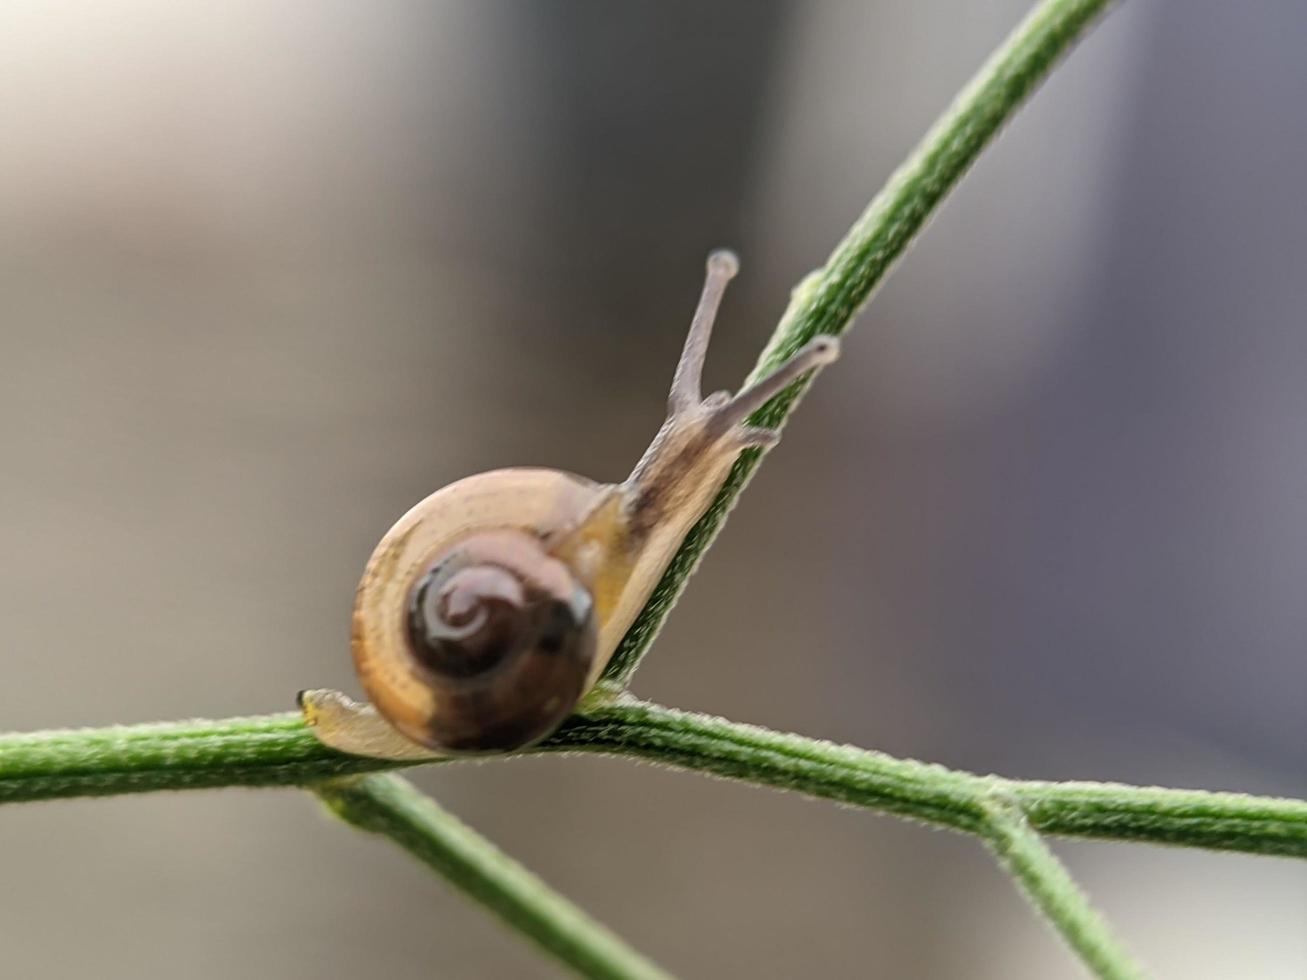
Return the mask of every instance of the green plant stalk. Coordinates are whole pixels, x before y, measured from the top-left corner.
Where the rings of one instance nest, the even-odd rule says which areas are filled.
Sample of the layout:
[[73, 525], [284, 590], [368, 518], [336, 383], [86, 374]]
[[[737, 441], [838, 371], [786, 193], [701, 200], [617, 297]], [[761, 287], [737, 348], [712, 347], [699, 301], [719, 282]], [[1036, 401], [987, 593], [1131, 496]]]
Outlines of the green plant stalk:
[[[633, 700], [591, 709], [570, 719], [552, 738], [526, 753], [587, 752], [627, 757], [791, 791], [981, 835], [989, 820], [985, 807], [997, 787], [1017, 802], [1035, 831], [1059, 836], [1132, 841], [1307, 858], [1307, 801], [1106, 783], [1025, 781], [977, 775], [935, 765]], [[231, 786], [304, 786], [330, 777], [398, 768], [395, 763], [340, 754], [321, 745], [295, 712], [268, 716], [0, 735], [0, 803]]]
[[[760, 379], [818, 334], [839, 335], [846, 331], [882, 279], [979, 155], [1056, 64], [1107, 8], [1113, 0], [1046, 0], [1033, 9], [979, 71], [876, 196], [821, 269], [808, 275], [794, 291], [787, 309], [746, 383]], [[625, 687], [763, 457], [757, 449], [743, 451], [712, 505], [684, 540], [647, 603], [623, 639], [604, 672], [604, 681], [619, 691]], [[753, 415], [750, 423], [780, 430], [808, 384], [800, 380]]]
[[670, 980], [666, 974], [561, 895], [396, 774], [340, 777], [312, 787], [333, 813], [358, 828], [386, 836], [438, 872], [455, 887], [582, 976], [607, 980]]
[[989, 819], [983, 835], [988, 845], [1034, 907], [1039, 910], [1067, 944], [1096, 975], [1104, 980], [1140, 980], [1145, 975], [1126, 950], [1116, 940], [1105, 922], [1046, 843], [1032, 828], [1020, 804], [1001, 789], [991, 797], [987, 810]]

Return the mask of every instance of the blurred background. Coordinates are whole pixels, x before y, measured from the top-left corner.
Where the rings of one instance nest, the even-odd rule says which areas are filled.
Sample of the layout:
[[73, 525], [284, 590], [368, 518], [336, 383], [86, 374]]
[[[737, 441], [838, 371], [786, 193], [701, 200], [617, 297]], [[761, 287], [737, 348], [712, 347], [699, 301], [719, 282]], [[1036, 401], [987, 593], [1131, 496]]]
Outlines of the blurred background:
[[[26, 729], [287, 710], [303, 686], [355, 687], [346, 649], [351, 592], [373, 543], [408, 505], [456, 477], [509, 464], [549, 465], [612, 481], [623, 477], [653, 435], [710, 247], [738, 248], [745, 270], [728, 296], [708, 370], [714, 388], [736, 385], [802, 276], [819, 263], [892, 169], [1028, 6], [1025, 0], [896, 2], [231, 2], [115, 2], [0, 5], [0, 620], [4, 625], [0, 727]], [[641, 696], [980, 771], [1307, 795], [1307, 330], [1307, 113], [1307, 6], [1286, 0], [1140, 0], [1123, 6], [1080, 48], [965, 181], [868, 311], [762, 471], [636, 680]], [[671, 970], [690, 977], [1075, 977], [1077, 968], [976, 843], [870, 814], [618, 760], [542, 758], [420, 772], [423, 787]], [[234, 790], [6, 808], [0, 815], [0, 943], [8, 977], [553, 977], [555, 969], [392, 847], [334, 825], [300, 792]], [[1125, 938], [1162, 977], [1307, 977], [1307, 865], [1119, 844], [1056, 845]]]

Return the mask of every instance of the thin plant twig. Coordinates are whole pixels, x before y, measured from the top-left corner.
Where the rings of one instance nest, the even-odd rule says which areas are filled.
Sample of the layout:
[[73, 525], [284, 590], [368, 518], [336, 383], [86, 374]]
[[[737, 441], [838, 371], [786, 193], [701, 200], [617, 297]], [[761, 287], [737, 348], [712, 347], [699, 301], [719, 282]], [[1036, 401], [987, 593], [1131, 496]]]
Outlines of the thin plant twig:
[[982, 835], [1003, 866], [1008, 871], [1032, 905], [1039, 910], [1067, 944], [1097, 976], [1107, 980], [1141, 980], [1144, 972], [1112, 934], [1107, 924], [1042, 838], [1032, 829], [1020, 803], [999, 786], [986, 806], [987, 822]]
[[669, 976], [588, 915], [398, 775], [389, 774], [337, 778], [312, 787], [333, 813], [360, 829], [384, 835], [442, 875], [452, 885], [499, 917], [504, 923], [583, 976], [611, 980], [670, 980]]
[[[990, 778], [913, 760], [632, 700], [591, 709], [569, 720], [556, 735], [528, 753], [586, 752], [628, 757], [820, 797], [970, 833], [981, 833], [986, 822], [984, 803], [996, 784]], [[320, 744], [297, 713], [255, 717], [0, 735], [0, 803], [230, 786], [299, 786], [334, 776], [397, 768], [394, 763], [339, 754]], [[1003, 780], [1002, 784], [1038, 832], [1060, 836], [1131, 841], [1307, 858], [1307, 801], [1106, 783]]]

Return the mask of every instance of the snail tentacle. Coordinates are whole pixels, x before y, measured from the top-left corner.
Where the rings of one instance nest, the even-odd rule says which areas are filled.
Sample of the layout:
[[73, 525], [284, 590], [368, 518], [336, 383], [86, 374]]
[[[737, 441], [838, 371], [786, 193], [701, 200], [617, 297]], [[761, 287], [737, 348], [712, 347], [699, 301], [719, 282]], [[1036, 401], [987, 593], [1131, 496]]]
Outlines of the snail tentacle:
[[795, 381], [808, 372], [818, 370], [836, 360], [839, 354], [839, 342], [835, 337], [823, 335], [813, 339], [790, 358], [760, 380], [739, 392], [728, 402], [712, 412], [708, 425], [709, 431], [721, 436], [743, 427], [746, 419]]
[[666, 438], [668, 427], [700, 427], [711, 439], [732, 442], [736, 450], [749, 446], [771, 446], [778, 436], [764, 437], [761, 429], [745, 429], [745, 419], [803, 375], [833, 362], [839, 355], [839, 341], [832, 335], [817, 336], [762, 379], [732, 395], [724, 391], [714, 392], [705, 398], [702, 393], [702, 375], [713, 327], [727, 284], [738, 273], [739, 263], [735, 255], [727, 250], [716, 250], [709, 255], [704, 286], [673, 378], [668, 401], [668, 421], [646, 455], [646, 459], [673, 440]]
[[723, 391], [701, 396], [701, 376], [713, 322], [726, 284], [738, 272], [738, 262], [730, 252], [714, 252], [709, 256], [707, 280], [670, 388], [668, 417], [623, 487], [631, 529], [639, 537], [661, 523], [671, 511], [696, 521], [717, 490], [738, 453], [747, 447], [770, 448], [779, 441], [779, 432], [746, 423], [750, 416], [797, 379], [834, 361], [840, 352], [837, 338], [825, 334], [815, 338], [764, 377], [733, 395]]
[[704, 286], [675, 373], [669, 397], [668, 414], [674, 416], [698, 406], [704, 400], [701, 393], [702, 373], [714, 323], [727, 284], [738, 273], [739, 263], [735, 255], [727, 250], [716, 250], [709, 255]]

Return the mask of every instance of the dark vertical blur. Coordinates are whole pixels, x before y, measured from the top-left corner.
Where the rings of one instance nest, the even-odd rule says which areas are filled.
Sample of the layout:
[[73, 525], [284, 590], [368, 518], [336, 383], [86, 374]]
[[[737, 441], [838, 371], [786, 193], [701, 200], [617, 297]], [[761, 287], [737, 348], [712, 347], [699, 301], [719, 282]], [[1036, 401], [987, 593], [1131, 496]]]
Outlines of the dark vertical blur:
[[[512, 54], [503, 66], [522, 115], [510, 124], [525, 128], [510, 177], [521, 189], [521, 206], [507, 207], [493, 200], [463, 211], [460, 222], [487, 251], [467, 250], [467, 241], [441, 235], [446, 246], [463, 258], [493, 265], [506, 290], [526, 281], [542, 299], [515, 327], [514, 344], [526, 343], [533, 354], [504, 364], [511, 380], [501, 394], [509, 411], [530, 411], [541, 388], [567, 393], [579, 385], [605, 404], [631, 399], [630, 375], [641, 350], [670, 370], [680, 338], [667, 325], [686, 321], [696, 295], [703, 256], [717, 245], [743, 246], [750, 192], [762, 160], [758, 151], [774, 86], [786, 8], [775, 0], [713, 4], [634, 2], [615, 6], [594, 0], [493, 7], [492, 19]], [[749, 350], [755, 341], [726, 338], [724, 347]]]
[[[434, 487], [479, 469], [530, 463], [620, 479], [652, 436], [710, 246], [736, 246], [745, 270], [728, 295], [708, 371], [714, 387], [740, 378], [800, 276], [817, 264], [944, 105], [1027, 8], [1023, 1], [636, 3], [295, 2], [0, 5], [0, 542], [0, 620], [5, 628], [0, 728], [31, 728], [282, 710], [305, 685], [354, 687], [346, 651], [349, 599], [363, 559], [393, 518]], [[638, 693], [685, 706], [1015, 777], [1108, 778], [1302, 795], [1307, 689], [1307, 402], [1304, 395], [1307, 124], [1302, 4], [1157, 1], [1121, 5], [980, 162], [887, 284], [756, 480], [638, 678]], [[615, 760], [550, 758], [441, 769], [418, 777], [448, 805], [679, 975], [1040, 978], [1073, 974], [1067, 957], [973, 842], [849, 810]], [[533, 953], [400, 854], [335, 825], [297, 792], [221, 792], [39, 805], [0, 812], [2, 973], [21, 977], [552, 977]], [[1159, 977], [1293, 977], [1307, 975], [1307, 877], [1287, 861], [1069, 843], [1058, 848]]]

